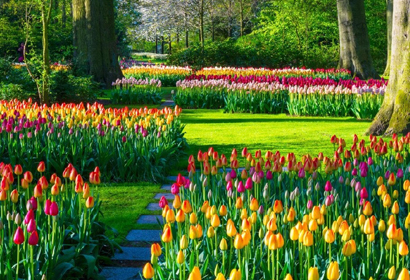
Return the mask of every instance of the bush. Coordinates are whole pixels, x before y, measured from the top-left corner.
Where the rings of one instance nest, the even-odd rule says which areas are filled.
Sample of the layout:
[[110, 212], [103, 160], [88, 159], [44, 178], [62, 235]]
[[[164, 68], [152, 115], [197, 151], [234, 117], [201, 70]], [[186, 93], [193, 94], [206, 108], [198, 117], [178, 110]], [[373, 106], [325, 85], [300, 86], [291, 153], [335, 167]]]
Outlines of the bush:
[[0, 83], [0, 96], [1, 100], [10, 100], [14, 99], [23, 100], [28, 99], [31, 95], [22, 89], [21, 85], [15, 84], [8, 84]]
[[93, 81], [91, 76], [84, 76], [78, 77], [74, 75], [68, 71], [53, 71], [50, 78], [50, 88], [52, 99], [53, 101], [62, 102], [70, 102], [91, 101], [96, 99], [96, 93], [98, 88], [98, 84]]

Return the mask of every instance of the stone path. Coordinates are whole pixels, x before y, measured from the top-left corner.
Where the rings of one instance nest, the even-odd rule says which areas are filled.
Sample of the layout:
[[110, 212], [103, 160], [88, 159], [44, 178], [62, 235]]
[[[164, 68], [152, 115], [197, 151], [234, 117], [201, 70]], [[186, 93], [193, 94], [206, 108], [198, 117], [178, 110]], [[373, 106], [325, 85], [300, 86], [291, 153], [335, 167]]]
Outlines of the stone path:
[[[131, 230], [126, 237], [127, 245], [121, 247], [122, 252], [117, 252], [112, 259], [112, 266], [103, 268], [100, 275], [104, 277], [108, 280], [137, 280], [141, 279], [142, 269], [145, 264], [150, 261], [151, 255], [150, 248], [152, 243], [160, 243], [162, 230]], [[141, 215], [137, 221], [137, 225], [153, 225], [158, 224], [158, 220], [161, 224], [163, 220], [161, 215]], [[170, 192], [171, 184], [166, 184], [161, 187], [162, 193], [157, 194], [154, 198], [158, 200], [164, 195], [167, 199], [170, 204], [174, 197]], [[154, 211], [162, 210], [157, 203], [151, 203], [147, 206], [147, 210]], [[166, 178], [173, 183], [176, 179], [176, 176], [171, 176]]]
[[161, 104], [159, 108], [169, 107], [173, 107], [175, 106], [175, 102], [171, 99], [168, 99], [166, 100]]

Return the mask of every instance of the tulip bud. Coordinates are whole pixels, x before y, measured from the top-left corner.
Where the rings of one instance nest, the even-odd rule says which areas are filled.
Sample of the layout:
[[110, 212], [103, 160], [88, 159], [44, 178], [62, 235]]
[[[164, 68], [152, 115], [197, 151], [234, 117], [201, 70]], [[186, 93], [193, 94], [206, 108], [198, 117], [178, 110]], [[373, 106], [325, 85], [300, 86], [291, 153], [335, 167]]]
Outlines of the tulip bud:
[[152, 279], [154, 276], [154, 270], [151, 264], [149, 263], [148, 263], [144, 266], [143, 271], [143, 277], [146, 279]]

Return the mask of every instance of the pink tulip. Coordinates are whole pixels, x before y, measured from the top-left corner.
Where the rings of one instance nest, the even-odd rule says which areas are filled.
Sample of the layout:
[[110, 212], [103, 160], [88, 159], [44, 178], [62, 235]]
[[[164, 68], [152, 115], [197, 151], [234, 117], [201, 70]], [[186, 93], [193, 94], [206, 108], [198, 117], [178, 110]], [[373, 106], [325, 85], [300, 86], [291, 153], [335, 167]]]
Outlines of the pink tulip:
[[30, 220], [27, 227], [27, 231], [30, 233], [31, 233], [36, 230], [36, 223], [34, 218]]
[[[228, 181], [227, 186], [226, 184], [226, 189], [227, 191], [232, 190], [233, 187], [232, 182], [233, 181]], [[242, 182], [241, 180], [240, 185]]]
[[367, 199], [368, 197], [368, 193], [366, 187], [363, 187], [360, 192], [360, 195], [361, 199]]
[[51, 200], [47, 199], [45, 203], [44, 209], [44, 213], [47, 215], [51, 215], [50, 214]]
[[304, 168], [301, 168], [298, 173], [298, 177], [301, 178], [305, 178], [305, 172]]
[[253, 183], [251, 178], [248, 178], [246, 181], [245, 185], [245, 189], [249, 190], [253, 188]]
[[53, 216], [57, 216], [59, 212], [59, 210], [58, 206], [56, 202], [52, 202], [50, 208], [50, 215]]
[[171, 187], [171, 192], [173, 195], [177, 195], [179, 192], [179, 186], [177, 184], [173, 184]]
[[34, 219], [34, 213], [33, 209], [30, 209], [26, 215], [24, 220], [24, 224], [26, 224], [26, 225], [30, 223], [30, 221]]
[[399, 168], [397, 172], [397, 178], [402, 178], [404, 174], [403, 170]]
[[159, 202], [159, 205], [162, 210], [166, 205], [168, 205], [168, 202], [166, 198], [164, 197], [166, 196], [162, 196]]
[[[237, 190], [239, 193], [243, 193], [245, 190], [245, 188], [242, 181], [240, 181], [238, 185]], [[249, 181], [249, 178], [248, 179]]]
[[325, 185], [325, 191], [328, 192], [332, 191], [333, 188], [330, 182], [331, 181], [327, 181]]

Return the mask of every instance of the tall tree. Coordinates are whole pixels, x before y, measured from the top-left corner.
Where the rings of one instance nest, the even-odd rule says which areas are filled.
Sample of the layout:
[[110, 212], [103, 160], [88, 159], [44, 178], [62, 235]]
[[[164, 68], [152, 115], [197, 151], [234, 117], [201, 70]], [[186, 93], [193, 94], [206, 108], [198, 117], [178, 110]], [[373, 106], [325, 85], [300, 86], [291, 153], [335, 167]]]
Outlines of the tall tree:
[[364, 79], [373, 78], [378, 78], [379, 76], [375, 70], [370, 52], [370, 46], [366, 21], [365, 12], [364, 0], [337, 0], [338, 21], [339, 27], [340, 53], [339, 68], [348, 69], [354, 74]]
[[393, 7], [393, 0], [386, 0], [386, 12], [387, 32], [387, 56], [386, 67], [383, 76], [389, 75], [390, 69], [391, 48], [392, 35], [392, 31]]
[[377, 135], [390, 135], [394, 133], [406, 133], [410, 132], [410, 46], [410, 0], [394, 0], [393, 5], [393, 19], [390, 75], [389, 82], [381, 109], [380, 109], [367, 133]]
[[117, 40], [115, 32], [114, 7], [113, 0], [73, 0], [73, 20], [75, 55], [77, 60], [86, 70], [89, 74], [93, 75], [95, 80], [104, 84], [109, 87], [113, 81], [122, 76], [118, 61], [117, 48]]

